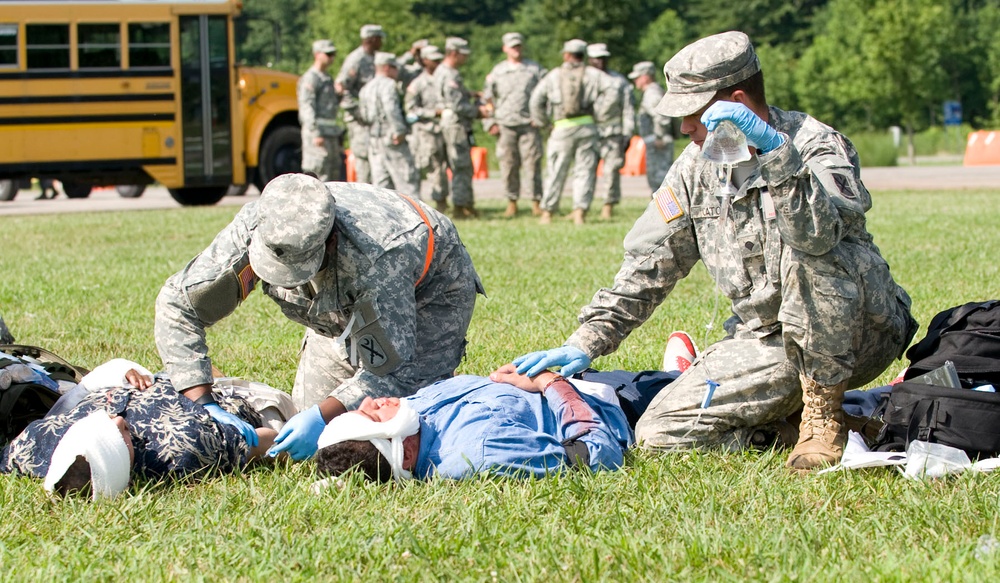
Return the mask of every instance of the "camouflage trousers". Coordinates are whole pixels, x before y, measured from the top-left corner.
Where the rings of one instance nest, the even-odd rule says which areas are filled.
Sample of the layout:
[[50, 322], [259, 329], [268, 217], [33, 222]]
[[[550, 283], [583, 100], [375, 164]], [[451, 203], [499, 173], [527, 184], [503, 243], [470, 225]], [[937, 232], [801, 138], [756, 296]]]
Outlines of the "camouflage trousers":
[[648, 136], [643, 138], [646, 148], [646, 173], [647, 181], [651, 191], [655, 192], [661, 185], [674, 159], [674, 144], [672, 140], [660, 147], [655, 146], [655, 136]]
[[335, 136], [321, 136], [325, 139], [322, 146], [315, 145], [314, 140], [321, 135], [316, 132], [302, 131], [302, 171], [314, 173], [320, 180], [325, 182], [341, 180], [340, 171], [341, 165], [339, 139]]
[[347, 128], [350, 148], [354, 159], [353, 161], [356, 179], [356, 182], [370, 183], [372, 179], [368, 156], [369, 146], [369, 142], [367, 126], [364, 125], [355, 120], [347, 121]]
[[474, 198], [472, 185], [473, 171], [471, 156], [471, 147], [468, 130], [464, 126], [458, 125], [442, 126], [442, 135], [444, 142], [448, 166], [452, 172], [451, 183], [451, 191], [453, 206], [474, 207]]
[[606, 204], [618, 204], [621, 199], [621, 176], [620, 171], [625, 163], [625, 147], [628, 139], [620, 134], [599, 137], [599, 156], [604, 162], [599, 186], [599, 190]]
[[[918, 326], [910, 315], [909, 297], [893, 281], [883, 260], [869, 253], [856, 253], [844, 242], [835, 251], [817, 257], [787, 248], [782, 256], [782, 302], [779, 314], [780, 330], [763, 337], [739, 323], [733, 331], [733, 337], [713, 344], [674, 382], [657, 395], [636, 426], [636, 436], [643, 447], [670, 450], [709, 446], [744, 447], [754, 431], [784, 419], [802, 406], [800, 374], [828, 387], [846, 381], [849, 389], [860, 387], [874, 379], [904, 352]], [[708, 408], [700, 407], [710, 380], [718, 384]]]
[[420, 198], [420, 183], [414, 160], [408, 143], [404, 141], [400, 144], [392, 144], [391, 138], [385, 137], [371, 138], [369, 145], [369, 160], [372, 176], [372, 184], [385, 188], [393, 189], [402, 194], [415, 198]]
[[596, 126], [590, 124], [554, 129], [547, 142], [547, 173], [543, 198], [541, 204], [543, 210], [557, 213], [565, 182], [571, 165], [573, 165], [573, 208], [588, 210], [592, 202], [596, 180], [596, 169], [598, 162]]
[[414, 126], [410, 138], [410, 144], [419, 176], [422, 176], [421, 192], [427, 194], [432, 201], [439, 202], [446, 201], [448, 189], [447, 160], [443, 139], [438, 129], [423, 129], [419, 124]]
[[496, 145], [496, 154], [499, 161], [501, 178], [506, 196], [510, 201], [517, 201], [521, 193], [521, 174], [523, 170], [525, 184], [530, 190], [531, 200], [542, 200], [542, 179], [541, 168], [542, 144], [540, 132], [529, 124], [510, 127], [498, 125], [500, 133]]
[[[395, 396], [400, 397], [411, 395], [419, 389], [453, 375], [465, 353], [466, 333], [472, 317], [477, 293], [482, 289], [471, 260], [463, 245], [459, 243], [448, 249], [439, 263], [437, 252], [430, 281], [424, 283], [417, 293], [414, 356], [398, 370], [386, 376], [378, 387], [366, 386], [362, 383], [343, 383], [356, 375], [369, 374], [351, 365], [348, 356], [351, 340], [344, 346], [332, 338], [321, 335], [307, 328], [300, 355], [300, 361], [292, 393], [293, 403], [301, 411], [329, 397], [335, 397], [349, 409], [355, 409], [365, 397]], [[406, 324], [385, 327], [389, 334]]]

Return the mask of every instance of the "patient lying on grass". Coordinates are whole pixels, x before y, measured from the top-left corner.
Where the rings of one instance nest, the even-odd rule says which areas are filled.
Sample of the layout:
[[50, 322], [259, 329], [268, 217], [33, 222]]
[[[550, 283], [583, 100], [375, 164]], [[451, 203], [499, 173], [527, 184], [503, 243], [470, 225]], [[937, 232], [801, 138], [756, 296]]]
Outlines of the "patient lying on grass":
[[[78, 492], [98, 498], [114, 496], [125, 489], [133, 475], [153, 479], [199, 476], [214, 472], [233, 472], [261, 456], [273, 442], [276, 431], [264, 427], [259, 414], [240, 398], [219, 396], [219, 405], [256, 427], [259, 444], [252, 448], [236, 427], [214, 421], [204, 407], [177, 393], [167, 379], [152, 376], [138, 365], [125, 361], [112, 361], [116, 366], [115, 382], [106, 382], [94, 388], [70, 409], [33, 422], [5, 448], [0, 456], [0, 473], [13, 473], [44, 478], [46, 490], [62, 493]], [[123, 373], [123, 367], [135, 365]]]
[[485, 473], [530, 477], [540, 477], [572, 467], [583, 467], [596, 471], [617, 469], [622, 465], [624, 452], [633, 442], [633, 434], [623, 410], [615, 400], [582, 393], [566, 380], [549, 371], [532, 378], [517, 374], [512, 363], [498, 369], [488, 377], [459, 376], [436, 383], [405, 399], [391, 398], [366, 399], [357, 410], [333, 419], [318, 440], [317, 471], [321, 476], [335, 476], [357, 467], [371, 480], [383, 482], [394, 479], [441, 477], [459, 479]]

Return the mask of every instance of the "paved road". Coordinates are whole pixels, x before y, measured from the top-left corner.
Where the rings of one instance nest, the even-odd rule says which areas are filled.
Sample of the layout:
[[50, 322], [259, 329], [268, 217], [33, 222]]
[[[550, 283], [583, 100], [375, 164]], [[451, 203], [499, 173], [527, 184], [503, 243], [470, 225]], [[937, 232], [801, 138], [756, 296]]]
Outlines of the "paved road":
[[[943, 190], [966, 189], [1000, 189], [1000, 166], [967, 167], [957, 166], [918, 166], [910, 167], [863, 168], [863, 180], [870, 190]], [[0, 202], [0, 216], [57, 213], [181, 208], [179, 204], [172, 199], [166, 189], [161, 187], [149, 187], [140, 198], [128, 199], [120, 197], [114, 189], [95, 189], [88, 199], [68, 199], [63, 195], [53, 200], [33, 200], [38, 194], [37, 190], [21, 190], [13, 201]], [[502, 198], [502, 188], [498, 177], [474, 181], [475, 196], [485, 199]], [[644, 176], [627, 176], [622, 179], [624, 196], [635, 197], [648, 197], [649, 190]], [[228, 206], [237, 206], [257, 198], [256, 190], [252, 188], [247, 195], [226, 197], [218, 204]]]

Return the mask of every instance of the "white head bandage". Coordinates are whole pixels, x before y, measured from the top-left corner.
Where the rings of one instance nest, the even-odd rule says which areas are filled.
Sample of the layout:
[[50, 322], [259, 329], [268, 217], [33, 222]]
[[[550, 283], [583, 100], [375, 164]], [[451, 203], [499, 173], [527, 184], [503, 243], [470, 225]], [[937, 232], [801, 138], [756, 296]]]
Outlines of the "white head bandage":
[[91, 487], [94, 499], [101, 497], [113, 497], [125, 490], [128, 485], [131, 465], [128, 448], [118, 427], [104, 411], [97, 411], [71, 425], [54, 450], [44, 482], [45, 491], [51, 492], [78, 456], [83, 456], [91, 467]]
[[362, 414], [352, 412], [340, 415], [328, 423], [318, 440], [318, 449], [346, 441], [371, 441], [392, 467], [393, 477], [398, 481], [412, 478], [411, 472], [403, 468], [403, 440], [419, 431], [419, 415], [404, 399], [400, 404], [397, 414], [390, 420], [383, 422], [376, 422]]

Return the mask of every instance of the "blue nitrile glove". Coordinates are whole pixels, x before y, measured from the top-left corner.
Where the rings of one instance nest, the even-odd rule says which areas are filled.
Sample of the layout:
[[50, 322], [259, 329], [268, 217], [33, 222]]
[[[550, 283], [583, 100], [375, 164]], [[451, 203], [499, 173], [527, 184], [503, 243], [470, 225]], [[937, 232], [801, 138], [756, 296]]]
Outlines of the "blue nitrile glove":
[[536, 376], [550, 367], [561, 366], [559, 373], [564, 376], [568, 376], [586, 369], [592, 361], [582, 350], [571, 346], [562, 346], [557, 348], [534, 352], [517, 357], [513, 362], [517, 367], [517, 374], [525, 374], [530, 377]]
[[283, 452], [287, 452], [293, 460], [300, 461], [311, 458], [317, 450], [318, 440], [326, 424], [317, 404], [310, 408], [295, 415], [284, 425], [274, 440], [276, 444], [268, 450], [267, 456], [274, 457]]
[[216, 422], [233, 426], [239, 430], [243, 435], [250, 447], [256, 447], [258, 444], [258, 436], [254, 427], [245, 421], [236, 416], [226, 411], [217, 403], [209, 403], [204, 406], [208, 413]]
[[701, 121], [709, 132], [713, 131], [721, 121], [730, 120], [746, 135], [748, 143], [764, 153], [770, 152], [783, 144], [785, 140], [783, 136], [742, 103], [725, 101], [718, 101], [707, 109], [701, 117]]
[[406, 122], [411, 125], [419, 121], [420, 117], [414, 114], [408, 114], [405, 118]]

